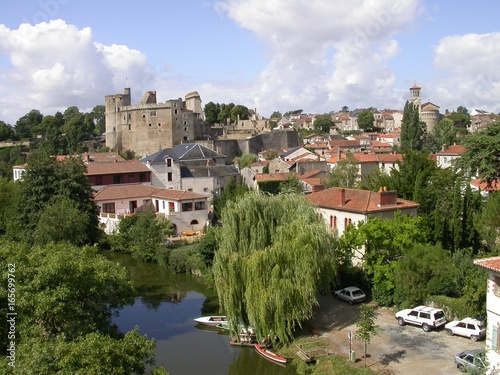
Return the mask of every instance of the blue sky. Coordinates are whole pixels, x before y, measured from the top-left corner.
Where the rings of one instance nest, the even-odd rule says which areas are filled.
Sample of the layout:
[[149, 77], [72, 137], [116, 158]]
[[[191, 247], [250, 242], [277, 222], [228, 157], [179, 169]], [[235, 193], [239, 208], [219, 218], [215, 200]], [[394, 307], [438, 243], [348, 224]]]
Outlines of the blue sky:
[[481, 0], [273, 0], [158, 0], [133, 1], [54, 0], [21, 0], [0, 3], [0, 120], [13, 124], [20, 117], [34, 108], [48, 116], [75, 104], [84, 112], [105, 101], [103, 96], [122, 92], [125, 86], [131, 87], [135, 104], [146, 90], [156, 91], [159, 102], [186, 96], [189, 92], [198, 91], [204, 104], [209, 102], [242, 104], [267, 117], [274, 111], [301, 109], [308, 113], [324, 113], [338, 110], [345, 105], [351, 109], [368, 107], [402, 109], [408, 97], [408, 88], [416, 84], [422, 87], [422, 99], [437, 104], [443, 112], [460, 106], [500, 112], [500, 33], [497, 26], [500, 2]]

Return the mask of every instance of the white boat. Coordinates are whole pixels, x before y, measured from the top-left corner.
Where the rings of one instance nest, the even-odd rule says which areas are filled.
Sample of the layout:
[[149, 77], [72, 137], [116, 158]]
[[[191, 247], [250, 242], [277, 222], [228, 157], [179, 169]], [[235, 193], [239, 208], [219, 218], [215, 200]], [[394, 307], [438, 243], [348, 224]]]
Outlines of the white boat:
[[199, 324], [216, 327], [218, 325], [224, 322], [227, 322], [226, 316], [206, 316], [202, 317], [196, 318], [193, 320]]

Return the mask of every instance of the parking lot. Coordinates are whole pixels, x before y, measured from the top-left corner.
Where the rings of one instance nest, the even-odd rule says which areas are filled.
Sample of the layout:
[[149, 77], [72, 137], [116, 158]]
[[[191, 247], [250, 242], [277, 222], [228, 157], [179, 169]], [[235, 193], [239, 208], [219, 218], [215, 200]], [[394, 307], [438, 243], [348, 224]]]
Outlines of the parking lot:
[[[376, 308], [377, 317], [376, 323], [379, 327], [379, 336], [374, 336], [368, 346], [367, 353], [367, 365], [378, 372], [386, 374], [405, 375], [460, 374], [453, 361], [454, 355], [462, 351], [470, 349], [483, 349], [485, 345], [484, 340], [476, 342], [466, 338], [457, 336], [448, 336], [443, 329], [426, 333], [420, 327], [408, 325], [400, 327], [394, 316], [394, 310], [386, 308]], [[322, 296], [318, 299], [320, 306], [314, 309], [313, 317], [307, 324], [306, 328], [311, 331], [329, 339], [331, 351], [349, 359], [349, 342], [348, 335], [350, 331], [354, 334], [357, 330], [356, 323], [359, 317], [358, 305], [351, 306], [343, 301], [339, 301], [332, 297]], [[356, 366], [364, 366], [364, 344], [355, 339], [352, 343], [352, 348], [356, 354]]]

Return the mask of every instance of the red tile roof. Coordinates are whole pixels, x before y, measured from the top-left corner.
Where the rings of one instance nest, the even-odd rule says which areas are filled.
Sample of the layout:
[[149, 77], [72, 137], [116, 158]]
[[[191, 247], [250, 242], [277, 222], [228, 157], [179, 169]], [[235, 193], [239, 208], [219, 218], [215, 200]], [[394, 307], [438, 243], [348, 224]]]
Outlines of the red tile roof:
[[492, 185], [488, 187], [487, 183], [485, 182], [480, 181], [479, 179], [476, 179], [471, 181], [471, 185], [475, 186], [480, 189], [484, 191], [493, 191], [500, 190], [500, 181], [496, 180], [493, 180], [491, 184]]
[[466, 148], [460, 145], [451, 145], [453, 146], [449, 146], [446, 150], [436, 153], [439, 155], [458, 155], [464, 153], [466, 150]]
[[373, 153], [371, 154], [357, 153], [355, 154], [354, 155], [354, 159], [360, 163], [367, 163], [372, 162], [376, 163], [377, 161], [377, 155]]
[[256, 182], [271, 181], [284, 181], [288, 178], [292, 176], [297, 176], [296, 173], [291, 173], [285, 172], [287, 173], [271, 173], [267, 174], [261, 173], [256, 174], [255, 177]]
[[420, 207], [418, 203], [402, 199], [396, 198], [396, 204], [391, 205], [379, 206], [379, 194], [368, 190], [344, 189], [345, 193], [345, 200], [343, 205], [341, 201], [341, 188], [334, 187], [317, 193], [313, 193], [305, 197], [310, 201], [310, 202], [320, 207], [352, 212], [365, 213], [371, 213], [383, 211], [392, 211], [404, 209], [416, 208]]
[[474, 265], [493, 271], [500, 272], [500, 257], [496, 256], [497, 257], [493, 257], [487, 258], [474, 260]]
[[390, 163], [394, 163], [398, 161], [402, 161], [403, 159], [403, 155], [401, 154], [377, 154], [378, 160], [379, 162]]
[[86, 165], [87, 171], [86, 175], [101, 175], [112, 174], [135, 173], [150, 173], [150, 171], [144, 164], [134, 161], [129, 162], [103, 163], [87, 163]]
[[153, 197], [176, 200], [178, 201], [183, 200], [188, 200], [208, 197], [206, 195], [180, 190], [167, 189], [155, 187], [150, 185], [136, 184], [125, 184], [123, 185], [118, 185], [108, 186], [98, 191], [94, 196], [94, 201], [104, 201], [145, 197]]

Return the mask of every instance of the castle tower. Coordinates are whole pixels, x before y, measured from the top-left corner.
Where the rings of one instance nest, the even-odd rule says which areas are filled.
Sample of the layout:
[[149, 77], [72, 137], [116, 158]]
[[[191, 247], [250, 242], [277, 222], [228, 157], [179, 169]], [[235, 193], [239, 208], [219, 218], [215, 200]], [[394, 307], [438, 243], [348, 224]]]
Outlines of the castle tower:
[[192, 113], [198, 114], [200, 119], [204, 120], [204, 115], [203, 110], [201, 104], [202, 103], [201, 98], [198, 92], [195, 91], [190, 93], [186, 94], [185, 99], [185, 104], [186, 108], [194, 112]]
[[120, 114], [120, 108], [132, 105], [131, 104], [131, 92], [130, 88], [125, 88], [123, 94], [109, 95], [105, 96], [105, 104], [106, 146], [112, 149], [121, 149], [121, 127], [127, 120], [122, 122]]

